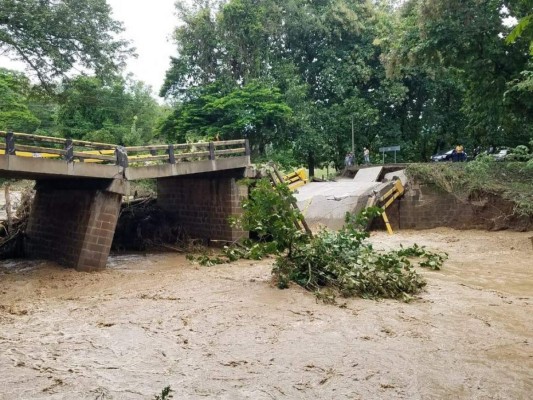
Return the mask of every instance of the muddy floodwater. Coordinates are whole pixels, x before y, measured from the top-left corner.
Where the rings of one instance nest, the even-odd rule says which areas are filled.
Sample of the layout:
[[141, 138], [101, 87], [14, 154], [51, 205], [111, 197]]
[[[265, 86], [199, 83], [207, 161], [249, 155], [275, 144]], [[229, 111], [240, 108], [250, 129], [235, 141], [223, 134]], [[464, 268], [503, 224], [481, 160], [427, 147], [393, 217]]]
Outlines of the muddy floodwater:
[[416, 243], [451, 254], [442, 271], [421, 271], [429, 283], [419, 298], [410, 303], [341, 298], [337, 306], [318, 303], [313, 295], [297, 287], [282, 291], [272, 286], [270, 274], [272, 260], [239, 263], [208, 268], [190, 264], [181, 254], [112, 255], [106, 272], [81, 273], [49, 263], [24, 261], [0, 262], [0, 399], [152, 399], [170, 384], [174, 399], [532, 399], [533, 395], [533, 248], [529, 233], [439, 230], [400, 232], [391, 237], [383, 233], [372, 234], [374, 247], [383, 249]]

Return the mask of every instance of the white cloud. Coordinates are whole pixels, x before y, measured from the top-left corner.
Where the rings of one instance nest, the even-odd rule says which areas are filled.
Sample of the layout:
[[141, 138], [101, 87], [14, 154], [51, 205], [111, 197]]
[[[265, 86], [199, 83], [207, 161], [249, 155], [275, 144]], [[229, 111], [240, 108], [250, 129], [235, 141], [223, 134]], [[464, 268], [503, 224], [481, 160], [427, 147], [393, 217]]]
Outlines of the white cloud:
[[128, 61], [127, 72], [131, 72], [137, 80], [141, 80], [152, 86], [154, 93], [158, 92], [164, 80], [165, 73], [170, 65], [170, 56], [175, 54], [175, 46], [172, 41], [173, 28], [179, 23], [175, 14], [174, 0], [154, 0], [150, 1], [142, 0], [107, 0], [113, 10], [114, 18], [123, 22], [126, 30], [123, 35], [126, 38], [132, 40], [139, 58], [133, 58]]

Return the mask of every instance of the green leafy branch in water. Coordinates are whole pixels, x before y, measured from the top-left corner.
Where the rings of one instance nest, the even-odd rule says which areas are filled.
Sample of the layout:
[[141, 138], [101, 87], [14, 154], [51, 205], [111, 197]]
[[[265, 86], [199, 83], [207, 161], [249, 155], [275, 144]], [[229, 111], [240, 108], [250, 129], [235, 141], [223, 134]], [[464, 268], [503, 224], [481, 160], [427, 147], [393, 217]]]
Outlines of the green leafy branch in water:
[[369, 235], [363, 228], [367, 225], [369, 219], [382, 213], [379, 208], [369, 208], [358, 216], [348, 215], [345, 226], [338, 232], [323, 230], [313, 237], [309, 243], [296, 247], [291, 255], [282, 255], [277, 258], [273, 271], [280, 288], [287, 288], [292, 281], [307, 289], [315, 292], [321, 298], [329, 302], [334, 301], [334, 292], [346, 297], [358, 296], [365, 298], [391, 298], [408, 300], [425, 286], [425, 281], [416, 271], [407, 257], [427, 257], [419, 263], [424, 266], [441, 266], [445, 257], [430, 252], [420, 247], [416, 247], [383, 253], [375, 251], [371, 245], [365, 242]]
[[229, 262], [229, 260], [219, 256], [211, 256], [207, 254], [202, 254], [198, 256], [195, 256], [191, 254], [187, 254], [186, 259], [192, 262], [195, 262], [203, 266], [209, 267], [212, 266]]
[[154, 399], [157, 400], [167, 400], [172, 398], [172, 393], [171, 395], [172, 390], [170, 386], [166, 386], [161, 392], [160, 395], [156, 395]]
[[302, 217], [300, 212], [290, 205], [293, 200], [292, 195], [285, 185], [274, 187], [267, 180], [259, 182], [251, 189], [249, 199], [243, 203], [244, 214], [234, 222], [246, 230], [256, 232], [258, 241], [247, 240], [225, 248], [222, 255], [214, 257], [200, 256], [195, 259], [203, 265], [213, 265], [217, 263], [234, 261], [241, 258], [260, 259], [268, 255], [275, 255], [276, 259], [272, 272], [279, 288], [287, 288], [293, 282], [313, 292], [325, 302], [334, 302], [337, 295], [348, 297], [357, 296], [365, 298], [391, 298], [408, 300], [425, 286], [425, 280], [416, 271], [410, 260], [414, 258], [420, 259], [418, 266], [439, 269], [446, 258], [445, 254], [433, 253], [418, 245], [389, 252], [378, 252], [365, 240], [370, 236], [366, 229], [371, 219], [380, 215], [383, 210], [375, 207], [367, 208], [357, 215], [347, 213], [344, 227], [338, 232], [322, 229], [312, 237], [301, 230], [297, 223]]
[[421, 267], [425, 267], [434, 270], [440, 270], [440, 268], [444, 262], [448, 257], [448, 253], [438, 253], [432, 252], [426, 249], [425, 246], [419, 246], [415, 243], [413, 246], [404, 248], [401, 244], [401, 249], [396, 251], [396, 254], [401, 257], [415, 258], [421, 258], [418, 264]]

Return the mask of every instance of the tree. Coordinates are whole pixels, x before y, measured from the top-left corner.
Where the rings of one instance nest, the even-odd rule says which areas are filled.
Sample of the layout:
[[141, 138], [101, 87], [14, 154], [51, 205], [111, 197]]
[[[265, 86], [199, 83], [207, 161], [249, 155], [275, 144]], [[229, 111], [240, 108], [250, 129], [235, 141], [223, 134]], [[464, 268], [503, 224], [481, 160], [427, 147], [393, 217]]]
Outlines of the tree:
[[405, 96], [397, 96], [399, 100], [395, 108], [389, 110], [391, 125], [400, 134], [396, 142], [402, 146], [405, 161], [428, 160], [431, 155], [448, 148], [457, 143], [464, 143], [467, 120], [463, 111], [465, 89], [464, 74], [458, 69], [440, 62], [431, 62], [424, 56], [427, 44], [422, 38], [421, 23], [419, 23], [419, 3], [412, 0], [394, 13], [394, 17], [389, 19], [390, 27], [382, 32], [379, 41], [383, 51], [382, 60], [385, 66], [386, 74], [390, 81], [400, 83], [405, 91]]
[[517, 131], [521, 133], [519, 141], [524, 144], [529, 138], [533, 137], [533, 128], [531, 128], [531, 116], [533, 113], [533, 15], [531, 11], [533, 8], [533, 0], [516, 0], [509, 11], [513, 15], [519, 18], [518, 22], [506, 39], [507, 44], [514, 46], [521, 41], [529, 42], [530, 59], [524, 70], [520, 72], [520, 76], [508, 83], [508, 89], [504, 96], [505, 104], [513, 108]]
[[22, 60], [43, 85], [48, 86], [58, 77], [65, 77], [68, 72], [81, 68], [90, 70], [100, 76], [107, 76], [118, 71], [123, 64], [124, 58], [131, 53], [127, 42], [115, 38], [123, 29], [121, 24], [110, 17], [110, 7], [105, 0], [2, 0], [0, 7], [0, 51], [17, 60]]
[[33, 133], [40, 126], [40, 120], [32, 113], [28, 107], [28, 98], [30, 91], [29, 79], [21, 73], [0, 68], [0, 130], [11, 130], [21, 132]]
[[244, 137], [249, 138], [253, 149], [259, 154], [265, 155], [266, 145], [273, 143], [280, 144], [283, 140], [283, 127], [292, 110], [285, 104], [278, 89], [253, 80], [241, 88], [230, 89], [219, 82], [209, 85], [195, 91], [197, 95], [177, 107], [175, 111], [163, 125], [161, 129], [162, 133], [168, 140], [181, 141], [202, 137], [212, 139], [216, 137], [225, 140], [236, 139]]
[[222, 81], [230, 85], [243, 85], [251, 81], [267, 77], [272, 65], [270, 57], [274, 43], [279, 42], [279, 17], [279, 9], [276, 5], [277, 0], [266, 0], [259, 2], [252, 0], [233, 0], [222, 5], [215, 1], [201, 1], [190, 7], [177, 3], [178, 14], [183, 24], [177, 28], [174, 35], [179, 56], [171, 58], [171, 67], [167, 72], [165, 82], [159, 95], [169, 97], [187, 97], [188, 88], [211, 84], [215, 81]]
[[171, 57], [171, 68], [166, 72], [166, 78], [159, 94], [163, 97], [182, 97], [190, 87], [212, 83], [217, 77], [217, 50], [219, 46], [216, 31], [216, 25], [209, 4], [199, 10], [189, 10], [184, 6], [178, 6], [180, 18], [185, 24], [181, 27], [177, 28], [174, 35], [176, 40], [179, 57]]
[[510, 2], [508, 11], [512, 17], [518, 18], [518, 22], [516, 25], [506, 38], [506, 42], [511, 45], [521, 38], [524, 40], [529, 41], [529, 46], [530, 54], [533, 55], [533, 15], [532, 11], [533, 7], [533, 0], [515, 0]]
[[62, 136], [71, 138], [127, 145], [137, 145], [149, 142], [153, 136], [153, 128], [159, 115], [159, 107], [150, 94], [150, 88], [139, 82], [127, 81], [121, 78], [116, 78], [110, 83], [105, 83], [98, 78], [81, 76], [65, 83], [63, 90], [59, 95], [60, 103], [57, 114], [57, 123]]
[[[191, 104], [202, 99], [196, 95], [196, 88], [206, 87], [216, 81], [219, 87], [225, 86], [236, 95], [245, 95], [241, 90], [250, 82], [259, 82], [263, 85], [280, 88], [280, 99], [292, 109], [291, 115], [284, 123], [285, 130], [262, 130], [254, 134], [261, 151], [270, 142], [278, 151], [289, 151], [312, 169], [315, 164], [341, 160], [350, 136], [349, 120], [355, 112], [360, 126], [372, 126], [376, 123], [364, 123], [367, 113], [363, 106], [351, 109], [344, 104], [363, 104], [374, 110], [375, 96], [370, 93], [380, 87], [380, 75], [384, 76], [379, 59], [379, 48], [373, 45], [373, 29], [362, 22], [373, 17], [372, 4], [353, 0], [324, 1], [312, 2], [300, 0], [268, 0], [260, 2], [252, 0], [232, 0], [216, 9], [205, 6], [188, 10], [184, 25], [175, 30], [179, 56], [174, 58], [161, 94]], [[164, 131], [184, 132], [179, 120], [187, 121], [189, 109], [180, 105], [174, 114], [173, 122], [168, 121]], [[206, 130], [196, 129], [196, 133], [205, 132], [218, 125], [215, 120], [196, 118], [197, 124], [206, 123]], [[340, 121], [330, 117], [327, 111], [334, 108]], [[208, 38], [203, 43], [198, 42], [201, 37]], [[349, 121], [345, 125], [341, 120]]]
[[523, 41], [510, 47], [505, 44], [504, 36], [511, 30], [503, 22], [502, 11], [505, 6], [518, 11], [517, 5], [503, 0], [411, 0], [403, 7], [401, 18], [405, 18], [406, 23], [402, 29], [396, 31], [397, 41], [392, 54], [401, 67], [420, 67], [437, 78], [456, 82], [456, 95], [463, 89], [463, 94], [460, 99], [461, 111], [465, 119], [465, 125], [463, 137], [473, 145], [480, 144], [504, 145], [513, 146], [524, 140], [517, 132], [523, 132], [523, 127], [532, 123], [519, 112], [520, 105], [512, 102], [512, 96], [505, 102], [505, 95], [509, 88], [509, 84], [516, 81], [527, 67], [529, 57], [527, 49], [528, 44]]

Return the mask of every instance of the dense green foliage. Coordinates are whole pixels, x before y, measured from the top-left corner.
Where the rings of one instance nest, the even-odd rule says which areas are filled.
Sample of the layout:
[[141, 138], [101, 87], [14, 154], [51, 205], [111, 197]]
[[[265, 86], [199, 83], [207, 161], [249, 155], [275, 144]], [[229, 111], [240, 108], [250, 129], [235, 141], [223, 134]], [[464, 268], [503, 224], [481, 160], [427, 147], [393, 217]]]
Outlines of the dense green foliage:
[[369, 236], [365, 228], [369, 218], [379, 215], [382, 210], [375, 208], [367, 209], [357, 216], [347, 215], [346, 225], [340, 231], [335, 232], [324, 229], [312, 236], [305, 233], [295, 223], [303, 218], [299, 211], [291, 207], [292, 195], [286, 185], [279, 185], [274, 188], [268, 180], [262, 180], [251, 188], [249, 198], [243, 201], [244, 214], [233, 222], [245, 229], [254, 232], [257, 236], [257, 240], [246, 240], [225, 248], [222, 255], [212, 257], [205, 255], [188, 258], [206, 266], [233, 261], [241, 258], [260, 259], [268, 255], [276, 255], [276, 260], [272, 272], [280, 288], [287, 288], [292, 281], [313, 292], [326, 301], [332, 301], [337, 294], [347, 297], [356, 296], [368, 298], [392, 298], [409, 299], [410, 295], [418, 293], [425, 285], [425, 281], [415, 270], [408, 258], [419, 258], [419, 266], [434, 269], [439, 269], [447, 255], [430, 252], [418, 246], [387, 252], [378, 252], [365, 241]]
[[53, 97], [30, 85], [29, 81], [23, 74], [12, 71], [0, 69], [0, 129], [62, 137], [128, 145], [137, 145], [153, 142], [157, 124], [166, 111], [152, 98], [150, 89], [142, 83], [116, 77], [105, 82], [99, 78], [80, 76], [67, 81], [58, 87]]
[[[355, 0], [328, 0], [312, 2], [301, 0], [231, 0], [219, 2], [199, 1], [193, 7], [179, 6], [180, 16], [184, 23], [175, 32], [179, 55], [173, 59], [161, 94], [174, 101], [175, 111], [165, 124], [165, 135], [173, 137], [220, 134], [223, 139], [244, 135], [253, 139], [256, 156], [275, 158], [278, 153], [291, 162], [307, 163], [311, 171], [316, 164], [333, 162], [340, 166], [351, 145], [352, 122], [355, 133], [356, 154], [360, 156], [363, 146], [368, 146], [375, 156], [379, 146], [402, 145], [400, 160], [409, 161], [425, 160], [436, 151], [461, 143], [470, 150], [477, 146], [515, 146], [527, 143], [533, 134], [532, 69], [527, 24], [506, 44], [505, 37], [512, 29], [504, 24], [504, 17], [526, 18], [531, 11], [531, 1], [480, 0], [408, 0], [400, 7], [391, 6], [391, 2], [367, 2]], [[234, 102], [230, 111], [214, 106], [227, 97], [240, 99], [251, 83], [277, 94], [266, 98], [259, 96], [255, 102]], [[286, 111], [277, 113], [276, 121], [257, 118], [246, 124], [235, 123], [241, 115], [254, 115], [258, 108], [272, 109], [276, 102]], [[233, 123], [217, 123], [220, 116], [233, 118]]]
[[225, 139], [238, 139], [244, 135], [249, 138], [252, 144], [262, 148], [269, 144], [283, 142], [282, 126], [284, 121], [290, 116], [291, 110], [284, 102], [278, 90], [257, 82], [251, 82], [242, 87], [228, 92], [222, 85], [212, 84], [198, 89], [198, 96], [175, 110], [172, 116], [163, 123], [161, 131], [165, 137], [176, 142], [184, 142], [188, 139], [194, 139], [199, 137], [211, 139], [221, 137]]
[[[343, 165], [346, 153], [351, 150], [353, 128], [356, 159], [361, 161], [363, 147], [369, 147], [372, 161], [380, 160], [379, 146], [401, 145], [398, 161], [427, 161], [430, 155], [461, 143], [471, 155], [473, 148], [526, 145], [533, 136], [533, 61], [530, 47], [533, 39], [532, 0], [409, 0], [405, 1], [323, 0], [196, 0], [192, 2], [177, 2], [178, 19], [174, 37], [177, 49], [160, 92], [172, 106], [168, 114], [151, 99], [147, 87], [119, 76], [125, 57], [132, 52], [121, 38], [122, 24], [112, 18], [107, 0], [3, 0], [0, 9], [0, 52], [26, 64], [31, 76], [42, 82], [33, 88], [25, 76], [3, 70], [0, 74], [0, 128], [128, 144], [139, 144], [154, 140], [181, 142], [191, 140], [249, 138], [255, 160], [274, 159], [286, 166], [307, 164], [312, 176], [315, 166]], [[519, 21], [514, 28], [504, 22], [512, 16]], [[75, 76], [75, 70], [90, 72], [90, 76]]]
[[[519, 15], [531, 10], [526, 7], [501, 0], [468, 1], [458, 0], [410, 0], [401, 15], [415, 20], [417, 25], [409, 25], [400, 37], [401, 41], [394, 44], [391, 59], [401, 66], [415, 66], [436, 74], [442, 79], [452, 80], [455, 86], [462, 89], [459, 110], [463, 116], [462, 128], [458, 133], [464, 138], [470, 138], [469, 144], [490, 144], [514, 146], [526, 143], [533, 133], [531, 129], [531, 104], [526, 105], [521, 99], [505, 95], [531, 67], [527, 41], [521, 40], [508, 47], [503, 37], [510, 29], [503, 24], [504, 6]], [[447, 118], [443, 129], [447, 129], [449, 120]], [[404, 40], [407, 34], [411, 41]], [[456, 136], [454, 141], [462, 139]]]
[[63, 0], [59, 1], [47, 0], [2, 0], [0, 4], [0, 52], [23, 62], [40, 81], [43, 85], [50, 86], [55, 78], [63, 76], [74, 68], [82, 67], [93, 71], [102, 77], [118, 72], [126, 55], [130, 53], [126, 42], [115, 38], [123, 30], [122, 25], [111, 18], [110, 7], [105, 0]]
[[106, 84], [96, 77], [79, 77], [65, 84], [60, 97], [60, 103], [57, 108], [56, 119], [57, 127], [61, 135], [73, 138], [100, 142], [115, 143], [127, 145], [138, 145], [149, 142], [153, 139], [156, 122], [161, 112], [158, 105], [151, 96], [149, 88], [139, 82], [133, 82], [118, 78], [113, 79], [110, 84]]
[[39, 126], [40, 122], [38, 118], [32, 113], [28, 107], [28, 98], [30, 90], [29, 80], [22, 74], [0, 68], [0, 130], [4, 130], [11, 129], [19, 131], [32, 132]]

